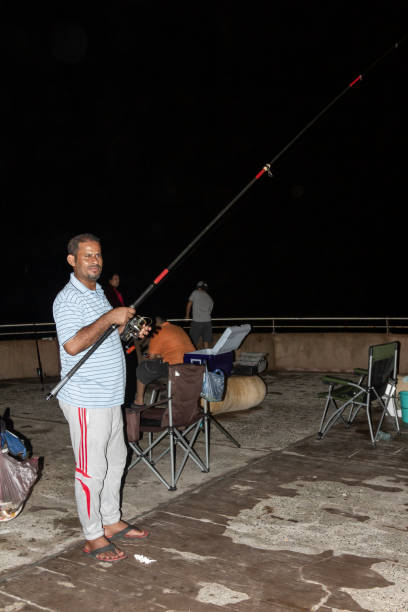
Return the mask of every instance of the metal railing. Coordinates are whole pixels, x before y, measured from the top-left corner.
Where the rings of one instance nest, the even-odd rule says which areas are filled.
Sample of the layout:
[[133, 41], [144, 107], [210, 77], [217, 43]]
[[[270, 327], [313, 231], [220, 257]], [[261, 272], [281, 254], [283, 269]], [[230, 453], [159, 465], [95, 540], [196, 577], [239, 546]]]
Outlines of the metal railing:
[[[360, 332], [377, 330], [378, 332], [390, 334], [393, 333], [404, 333], [408, 328], [408, 317], [260, 317], [236, 318], [212, 318], [213, 329], [224, 329], [231, 325], [238, 325], [244, 323], [250, 323], [252, 330], [260, 332], [269, 332], [273, 333], [286, 332], [296, 332], [303, 331], [312, 332], [343, 331], [351, 331]], [[172, 319], [172, 321], [186, 324], [186, 319]]]
[[37, 338], [56, 337], [56, 332], [55, 323], [49, 323], [25, 323], [3, 324], [0, 325], [0, 339], [2, 338], [9, 339], [23, 337], [30, 338], [34, 337]]
[[[221, 317], [212, 319], [214, 331], [222, 330], [232, 325], [238, 325], [249, 322], [253, 331], [268, 333], [309, 332], [328, 332], [332, 331], [341, 332], [349, 331], [358, 332], [375, 331], [388, 334], [395, 333], [407, 333], [408, 327], [408, 317]], [[40, 323], [34, 323], [0, 324], [0, 339], [37, 338], [56, 338], [55, 324], [50, 322]], [[170, 321], [181, 325], [187, 328], [190, 320], [182, 318], [171, 318]]]
[[390, 334], [393, 333], [404, 333], [408, 328], [408, 317], [254, 317], [246, 319], [236, 318], [217, 318], [213, 319], [213, 327], [217, 328], [219, 321], [227, 322], [218, 327], [224, 328], [230, 324], [251, 323], [252, 330], [267, 331], [274, 333], [293, 331], [325, 332], [328, 331], [360, 331], [360, 332], [377, 330], [378, 332]]

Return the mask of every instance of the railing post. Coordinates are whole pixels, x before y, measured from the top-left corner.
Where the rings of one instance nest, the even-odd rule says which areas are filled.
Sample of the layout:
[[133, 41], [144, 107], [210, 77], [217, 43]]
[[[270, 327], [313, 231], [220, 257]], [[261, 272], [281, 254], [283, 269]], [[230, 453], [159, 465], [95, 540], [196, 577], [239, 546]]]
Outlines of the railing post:
[[33, 323], [33, 329], [35, 336], [35, 341], [37, 356], [38, 367], [37, 368], [37, 373], [40, 379], [42, 387], [42, 390], [44, 390], [44, 378], [41, 360], [39, 347], [38, 338], [38, 333], [36, 325], [36, 323]]

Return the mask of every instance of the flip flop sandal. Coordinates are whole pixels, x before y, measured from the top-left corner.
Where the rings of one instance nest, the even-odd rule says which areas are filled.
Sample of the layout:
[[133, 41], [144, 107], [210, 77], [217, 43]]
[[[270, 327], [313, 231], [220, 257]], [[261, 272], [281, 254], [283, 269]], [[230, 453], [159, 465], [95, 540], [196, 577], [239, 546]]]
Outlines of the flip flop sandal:
[[115, 563], [123, 560], [127, 558], [127, 555], [122, 556], [115, 559], [113, 558], [100, 559], [96, 556], [102, 553], [110, 551], [118, 553], [116, 547], [111, 543], [107, 545], [99, 548], [92, 551], [88, 551], [84, 549], [81, 551], [87, 556], [94, 557], [97, 561], [111, 563]]
[[[128, 526], [113, 535], [114, 536], [108, 537], [106, 536], [109, 541], [114, 540], [120, 538], [123, 540], [143, 539], [149, 536], [149, 532], [143, 529], [141, 530], [137, 527], [133, 525], [128, 525]], [[126, 534], [132, 530], [136, 530], [141, 531], [141, 535], [135, 535], [126, 537]]]

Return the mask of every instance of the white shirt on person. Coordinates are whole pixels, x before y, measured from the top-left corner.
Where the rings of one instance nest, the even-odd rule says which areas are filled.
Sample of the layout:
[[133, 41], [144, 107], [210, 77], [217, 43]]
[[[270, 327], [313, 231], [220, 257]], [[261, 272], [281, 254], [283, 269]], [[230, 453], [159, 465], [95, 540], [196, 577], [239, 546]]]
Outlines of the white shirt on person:
[[[123, 404], [126, 375], [124, 354], [118, 330], [114, 330], [65, 384], [58, 393], [58, 399], [71, 405], [86, 408], [109, 408]], [[66, 352], [63, 345], [74, 336], [82, 328], [91, 324], [101, 316], [112, 308], [105, 295], [101, 286], [96, 282], [96, 290], [89, 289], [71, 273], [70, 280], [58, 294], [54, 301], [53, 311], [60, 348], [61, 378], [65, 376], [88, 351], [87, 349], [73, 356]]]

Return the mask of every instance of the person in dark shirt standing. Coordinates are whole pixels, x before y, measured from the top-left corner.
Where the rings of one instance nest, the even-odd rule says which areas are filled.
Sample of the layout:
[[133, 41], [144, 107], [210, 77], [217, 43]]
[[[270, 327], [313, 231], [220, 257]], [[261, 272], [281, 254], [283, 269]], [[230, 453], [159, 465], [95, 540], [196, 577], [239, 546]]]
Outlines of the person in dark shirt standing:
[[113, 308], [117, 307], [124, 306], [124, 300], [122, 295], [118, 288], [120, 283], [120, 276], [115, 271], [108, 279], [108, 283], [104, 287], [105, 295]]
[[[141, 351], [137, 340], [135, 344], [136, 351], [125, 352], [126, 372], [126, 382], [124, 403], [123, 406], [127, 407], [132, 403], [136, 390], [136, 369], [138, 365], [142, 360]], [[109, 276], [108, 281], [103, 288], [106, 297], [113, 308], [119, 307], [124, 305], [124, 299], [122, 293], [119, 291], [120, 279], [119, 273], [115, 272]]]

